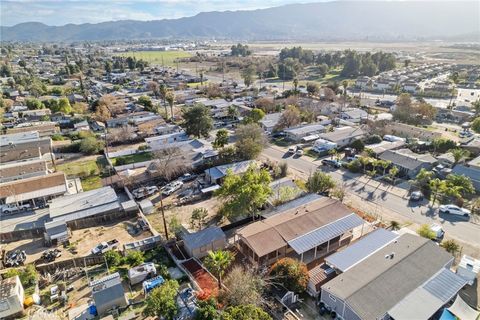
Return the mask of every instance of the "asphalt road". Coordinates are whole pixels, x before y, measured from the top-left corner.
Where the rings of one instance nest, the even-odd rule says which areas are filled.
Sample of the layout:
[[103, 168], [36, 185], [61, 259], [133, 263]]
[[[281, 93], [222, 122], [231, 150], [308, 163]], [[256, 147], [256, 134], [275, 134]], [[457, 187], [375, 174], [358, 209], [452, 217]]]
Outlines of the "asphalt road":
[[465, 221], [462, 217], [446, 215], [438, 215], [437, 208], [431, 208], [426, 201], [415, 203], [409, 203], [408, 199], [399, 195], [385, 190], [381, 190], [375, 187], [356, 180], [360, 176], [340, 169], [335, 170], [322, 166], [320, 160], [313, 161], [305, 156], [298, 158], [291, 156], [286, 156], [284, 152], [274, 147], [268, 147], [263, 151], [262, 155], [275, 161], [286, 161], [290, 168], [302, 173], [305, 179], [319, 168], [323, 171], [327, 172], [339, 183], [344, 184], [346, 191], [359, 197], [363, 200], [375, 204], [376, 208], [375, 214], [382, 215], [382, 209], [386, 208], [398, 215], [417, 224], [432, 223], [441, 224], [447, 236], [470, 244], [474, 246], [480, 247], [480, 225]]

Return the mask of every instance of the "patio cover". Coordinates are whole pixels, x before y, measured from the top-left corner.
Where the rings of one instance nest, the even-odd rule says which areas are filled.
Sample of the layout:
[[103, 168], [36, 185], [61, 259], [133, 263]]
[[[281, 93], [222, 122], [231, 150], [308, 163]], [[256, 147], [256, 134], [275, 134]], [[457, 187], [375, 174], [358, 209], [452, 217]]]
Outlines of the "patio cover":
[[458, 295], [457, 296], [452, 306], [448, 308], [448, 310], [461, 320], [475, 320], [479, 317], [480, 312], [472, 308]]

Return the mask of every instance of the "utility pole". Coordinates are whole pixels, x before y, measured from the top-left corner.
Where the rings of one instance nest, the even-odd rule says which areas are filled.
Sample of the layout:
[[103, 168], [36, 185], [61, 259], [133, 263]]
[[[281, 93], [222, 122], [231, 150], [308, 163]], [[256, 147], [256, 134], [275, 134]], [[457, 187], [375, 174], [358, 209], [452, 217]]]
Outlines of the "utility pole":
[[163, 196], [161, 191], [160, 193], [160, 198], [161, 210], [162, 216], [164, 227], [165, 234], [166, 238], [166, 240], [169, 240], [168, 231], [165, 216], [163, 204]]

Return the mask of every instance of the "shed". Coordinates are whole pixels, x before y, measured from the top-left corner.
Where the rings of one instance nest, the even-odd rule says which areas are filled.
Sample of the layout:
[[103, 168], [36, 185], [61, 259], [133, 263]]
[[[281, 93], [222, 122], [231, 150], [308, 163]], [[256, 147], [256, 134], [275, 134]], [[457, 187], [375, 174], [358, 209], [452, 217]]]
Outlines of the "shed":
[[469, 285], [473, 285], [474, 282], [478, 275], [480, 271], [480, 260], [466, 255], [463, 255], [461, 260], [456, 271], [457, 274], [466, 280], [467, 280]]
[[7, 318], [21, 315], [23, 311], [24, 291], [23, 287], [21, 283], [18, 275], [13, 277], [1, 280], [0, 281], [0, 319], [7, 319]]
[[181, 236], [184, 242], [184, 247], [188, 254], [192, 257], [200, 258], [207, 255], [208, 251], [213, 251], [223, 249], [227, 246], [226, 236], [220, 227], [213, 226], [194, 233], [183, 233]]
[[66, 242], [69, 237], [69, 231], [65, 220], [57, 220], [55, 221], [47, 222], [46, 221], [44, 225], [45, 229], [44, 237], [47, 244], [50, 245]]
[[124, 307], [128, 305], [121, 279], [120, 274], [117, 272], [102, 278], [98, 280], [92, 281], [89, 285], [91, 289], [94, 302], [99, 315], [105, 314], [109, 310], [121, 307]]
[[145, 199], [141, 201], [140, 200], [139, 205], [141, 209], [144, 214], [148, 214], [152, 213], [155, 209], [155, 208], [152, 202], [148, 199]]

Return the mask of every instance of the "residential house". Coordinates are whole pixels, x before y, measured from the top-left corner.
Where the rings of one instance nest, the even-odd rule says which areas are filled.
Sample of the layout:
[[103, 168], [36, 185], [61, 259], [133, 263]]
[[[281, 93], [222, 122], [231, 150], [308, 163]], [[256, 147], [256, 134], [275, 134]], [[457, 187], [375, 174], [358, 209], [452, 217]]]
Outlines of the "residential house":
[[24, 290], [18, 275], [8, 278], [0, 280], [0, 319], [17, 319], [22, 317], [24, 309], [23, 302], [24, 304]]
[[430, 240], [413, 234], [405, 234], [362, 259], [354, 258], [357, 263], [351, 266], [348, 254], [336, 263], [345, 263], [348, 267], [345, 272], [340, 274], [322, 286], [321, 291], [321, 302], [332, 309], [339, 318], [346, 319], [427, 319], [431, 317], [457, 294], [467, 281], [449, 270], [454, 260], [453, 256]]
[[32, 140], [25, 140], [0, 146], [0, 163], [4, 164], [10, 162], [15, 162], [41, 158], [47, 160], [51, 160], [53, 157], [51, 150], [52, 143], [50, 137], [45, 137]]
[[404, 147], [406, 143], [404, 140], [390, 141], [386, 141], [384, 140], [380, 142], [381, 143], [370, 145], [368, 145], [365, 147], [372, 151], [375, 156], [377, 157], [383, 153], [388, 150], [396, 150]]
[[55, 122], [35, 122], [33, 123], [23, 123], [13, 128], [8, 128], [6, 133], [9, 134], [29, 132], [33, 131], [37, 131], [39, 135], [39, 137], [49, 137], [58, 132]]
[[452, 173], [455, 174], [460, 175], [464, 175], [470, 178], [476, 191], [480, 193], [480, 156], [479, 156], [474, 159], [470, 161], [466, 164], [458, 164], [452, 169]]
[[316, 298], [321, 291], [321, 286], [341, 273], [345, 272], [352, 267], [396, 239], [399, 235], [393, 232], [380, 228], [379, 228], [352, 243], [347, 247], [340, 251], [326, 257], [325, 262], [309, 270], [310, 278], [307, 287], [307, 292]]
[[45, 175], [49, 174], [46, 160], [40, 159], [35, 159], [19, 162], [12, 162], [4, 164], [0, 164], [0, 183], [3, 183], [18, 180]]
[[74, 127], [75, 131], [79, 132], [82, 131], [90, 131], [90, 127], [88, 122], [89, 121], [85, 120], [74, 124]]
[[265, 115], [265, 117], [259, 122], [262, 128], [268, 133], [272, 133], [277, 124], [281, 117], [282, 113], [272, 113]]
[[58, 172], [42, 176], [37, 176], [20, 180], [12, 181], [4, 183], [0, 183], [0, 202], [6, 204], [30, 202], [35, 206], [41, 203], [45, 204], [49, 200], [67, 193], [68, 187], [64, 172]]
[[255, 266], [269, 266], [284, 257], [290, 257], [308, 263], [315, 261], [348, 244], [353, 239], [353, 230], [362, 227], [364, 221], [340, 202], [330, 198], [323, 197], [303, 205], [295, 206], [287, 206], [285, 210], [248, 225], [238, 230], [235, 235], [235, 244], [239, 251]]
[[128, 301], [126, 297], [121, 278], [119, 273], [116, 272], [97, 280], [90, 282], [89, 286], [92, 291], [92, 295], [98, 314], [102, 315], [106, 314], [109, 310], [126, 307], [128, 305]]
[[413, 152], [408, 149], [400, 149], [398, 150], [388, 150], [382, 153], [379, 157], [380, 160], [390, 161], [392, 165], [396, 166], [399, 170], [399, 176], [406, 176], [409, 178], [414, 178], [422, 168], [429, 170], [433, 168], [436, 165], [437, 161], [434, 157], [429, 154], [417, 154]]
[[82, 192], [53, 199], [49, 207], [49, 216], [52, 221], [63, 221], [67, 223], [73, 221], [95, 216], [99, 216], [111, 214], [120, 211], [121, 207], [119, 199], [116, 193], [112, 187], [103, 187], [98, 189]]
[[219, 184], [227, 174], [229, 170], [234, 174], [241, 174], [245, 172], [252, 165], [256, 163], [254, 160], [248, 160], [246, 161], [239, 162], [213, 167], [205, 170], [205, 180], [211, 183]]
[[461, 147], [467, 150], [472, 154], [476, 155], [480, 154], [480, 138], [473, 137], [475, 138], [468, 139], [465, 141], [461, 143]]
[[207, 255], [209, 251], [213, 251], [220, 250], [224, 249], [227, 245], [227, 241], [226, 236], [222, 230], [222, 229], [216, 226], [212, 226], [199, 231], [198, 232], [190, 233], [187, 231], [183, 232], [180, 237], [183, 241], [184, 247], [186, 251], [190, 257], [201, 258]]
[[368, 118], [368, 113], [365, 111], [361, 109], [357, 108], [351, 108], [353, 109], [348, 109], [342, 112], [341, 111], [340, 117], [341, 119], [354, 123], [360, 123], [366, 121]]
[[371, 87], [372, 82], [370, 78], [371, 77], [364, 76], [360, 76], [362, 77], [358, 77], [355, 82], [355, 87], [363, 90], [368, 89]]
[[420, 89], [418, 85], [415, 81], [407, 81], [403, 83], [403, 90], [406, 92], [413, 94], [417, 93], [419, 90]]
[[0, 146], [3, 146], [20, 142], [30, 140], [34, 140], [39, 139], [39, 133], [36, 131], [28, 131], [26, 132], [22, 132], [9, 134], [5, 134], [0, 136]]
[[452, 153], [451, 152], [447, 152], [436, 157], [439, 164], [440, 164], [445, 167], [451, 168], [455, 162], [455, 159]]
[[136, 125], [143, 122], [148, 121], [155, 119], [161, 118], [161, 117], [151, 112], [143, 111], [141, 112], [136, 112], [127, 114], [123, 114], [116, 117], [115, 118], [111, 118], [106, 121], [107, 126], [110, 128], [126, 126], [130, 124]]
[[304, 138], [311, 136], [317, 135], [326, 131], [325, 127], [323, 125], [319, 124], [310, 124], [306, 125], [302, 125], [285, 129], [283, 130], [286, 135], [287, 138], [293, 141], [298, 142], [299, 142]]
[[365, 135], [365, 132], [360, 128], [354, 127], [346, 127], [336, 128], [333, 132], [329, 132], [325, 133], [319, 135], [319, 138], [330, 142], [336, 144], [338, 148], [342, 148], [347, 146], [356, 140], [362, 139]]
[[175, 132], [163, 135], [150, 137], [145, 139], [145, 141], [150, 150], [154, 151], [161, 150], [167, 148], [172, 148], [177, 146], [181, 142], [189, 140], [188, 136], [183, 130], [181, 131]]
[[51, 121], [57, 123], [62, 127], [63, 126], [69, 126], [72, 121], [72, 116], [68, 114], [65, 114], [61, 112], [56, 112], [58, 113], [53, 114], [50, 118]]
[[424, 128], [414, 126], [397, 122], [391, 123], [385, 125], [384, 129], [386, 134], [389, 134], [406, 138], [416, 138], [428, 141], [443, 137], [442, 136], [442, 133], [436, 132], [431, 131]]

